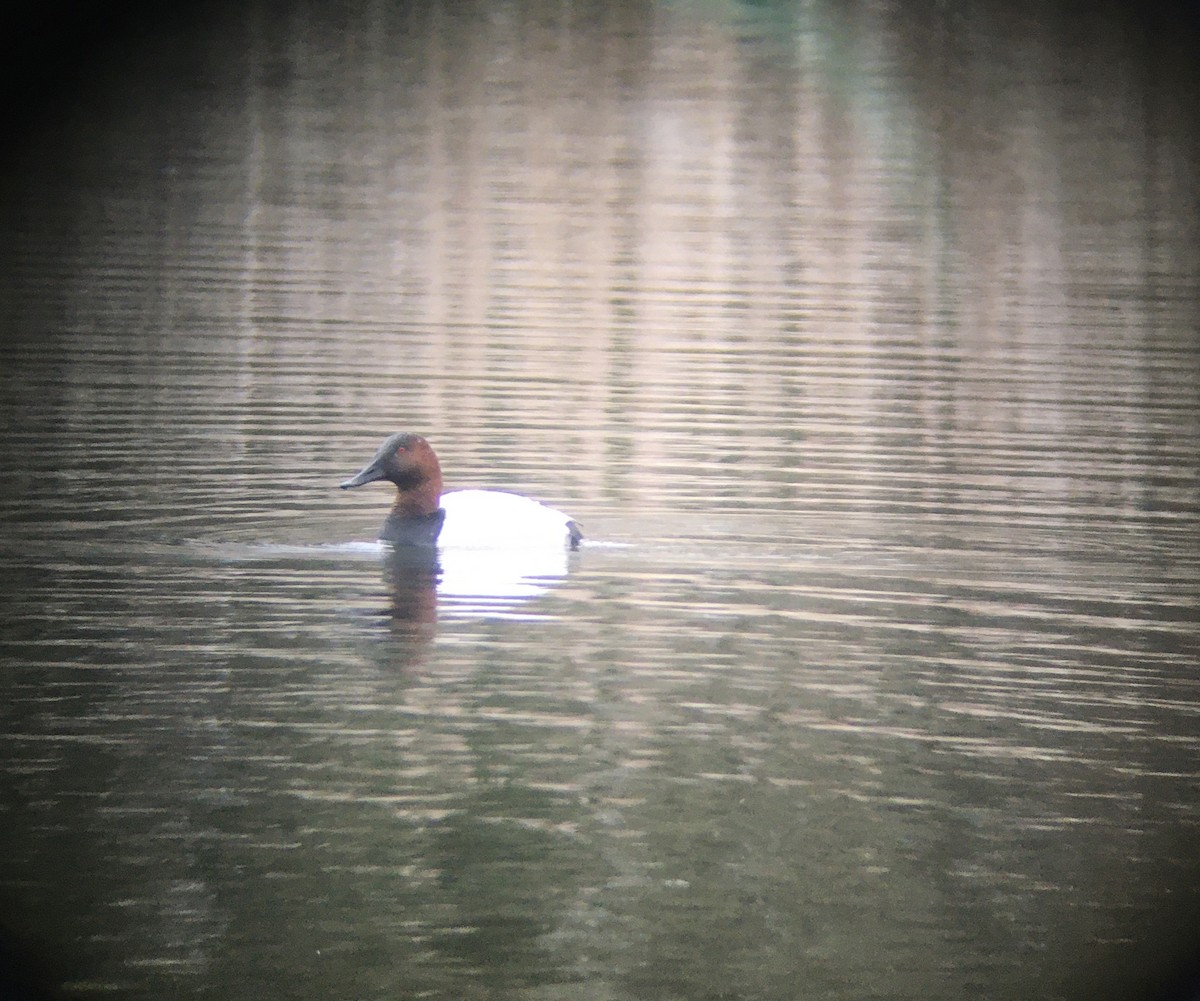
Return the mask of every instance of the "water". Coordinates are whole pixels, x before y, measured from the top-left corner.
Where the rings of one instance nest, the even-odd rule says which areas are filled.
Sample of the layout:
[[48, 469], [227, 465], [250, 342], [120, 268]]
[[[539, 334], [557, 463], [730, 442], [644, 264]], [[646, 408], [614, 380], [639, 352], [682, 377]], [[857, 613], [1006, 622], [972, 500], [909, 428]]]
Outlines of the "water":
[[[1200, 626], [1200, 316], [1193, 26], [978, 4], [928, 16], [877, 5], [519, 4], [244, 8], [146, 28], [100, 53], [24, 133], [3, 185], [0, 491], [0, 922], [37, 977], [72, 997], [660, 999], [1148, 997], [1200, 955]], [[419, 430], [437, 447], [449, 485], [519, 490], [573, 514], [587, 535], [579, 553], [490, 562], [448, 553], [438, 568], [387, 557], [372, 541], [390, 502], [384, 486], [338, 492], [388, 432]]]

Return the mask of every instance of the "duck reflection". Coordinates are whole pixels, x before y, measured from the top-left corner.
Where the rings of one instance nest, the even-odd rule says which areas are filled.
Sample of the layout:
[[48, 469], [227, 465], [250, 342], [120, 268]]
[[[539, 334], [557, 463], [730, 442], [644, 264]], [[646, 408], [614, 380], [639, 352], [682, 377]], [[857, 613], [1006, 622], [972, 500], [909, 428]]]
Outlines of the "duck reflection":
[[547, 593], [568, 575], [571, 557], [566, 549], [477, 549], [411, 545], [397, 545], [386, 548], [385, 575], [391, 598], [393, 620], [403, 631], [418, 635], [431, 634], [438, 620], [439, 606], [445, 615], [462, 617], [484, 615], [513, 616], [521, 614], [523, 605], [532, 599]]
[[441, 573], [438, 550], [434, 546], [400, 545], [387, 548], [385, 560], [385, 577], [391, 599], [391, 613], [394, 625], [400, 632], [417, 637], [432, 637], [437, 621], [437, 588]]

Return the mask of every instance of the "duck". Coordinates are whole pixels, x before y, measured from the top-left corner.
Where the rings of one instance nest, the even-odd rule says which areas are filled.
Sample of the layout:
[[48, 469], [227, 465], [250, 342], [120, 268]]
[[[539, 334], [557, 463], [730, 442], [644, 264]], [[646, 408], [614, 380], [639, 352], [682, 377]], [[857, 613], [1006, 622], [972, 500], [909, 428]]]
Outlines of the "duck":
[[531, 548], [552, 545], [578, 549], [583, 535], [577, 523], [564, 513], [519, 494], [500, 490], [465, 489], [442, 493], [443, 481], [438, 457], [425, 438], [418, 434], [403, 431], [387, 438], [367, 465], [339, 486], [345, 490], [385, 479], [397, 487], [397, 497], [378, 538], [393, 546], [499, 548]]

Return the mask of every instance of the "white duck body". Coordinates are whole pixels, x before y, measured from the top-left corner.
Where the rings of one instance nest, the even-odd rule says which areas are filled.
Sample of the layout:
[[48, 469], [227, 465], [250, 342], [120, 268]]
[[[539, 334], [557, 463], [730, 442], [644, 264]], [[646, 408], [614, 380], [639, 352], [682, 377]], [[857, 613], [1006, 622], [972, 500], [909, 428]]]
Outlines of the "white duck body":
[[439, 504], [446, 514], [437, 541], [438, 548], [514, 549], [575, 548], [580, 538], [578, 527], [568, 515], [524, 496], [504, 491], [476, 489], [463, 489], [442, 494]]

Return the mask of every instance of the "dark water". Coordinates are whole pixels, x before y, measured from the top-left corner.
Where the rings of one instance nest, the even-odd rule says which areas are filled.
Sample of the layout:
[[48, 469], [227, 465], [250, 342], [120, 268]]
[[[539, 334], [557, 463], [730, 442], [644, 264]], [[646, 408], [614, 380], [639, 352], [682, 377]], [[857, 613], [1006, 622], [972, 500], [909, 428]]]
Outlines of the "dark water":
[[[0, 922], [41, 979], [72, 997], [660, 999], [1150, 997], [1200, 957], [1200, 259], [1194, 22], [979, 3], [922, 12], [881, 4], [530, 3], [247, 6], [194, 23], [152, 24], [95, 54], [20, 135], [3, 181], [0, 379]], [[572, 513], [589, 538], [580, 553], [445, 561], [439, 594], [428, 569], [388, 561], [370, 542], [389, 504], [386, 489], [335, 490], [394, 429], [427, 434], [452, 485], [518, 489]]]

